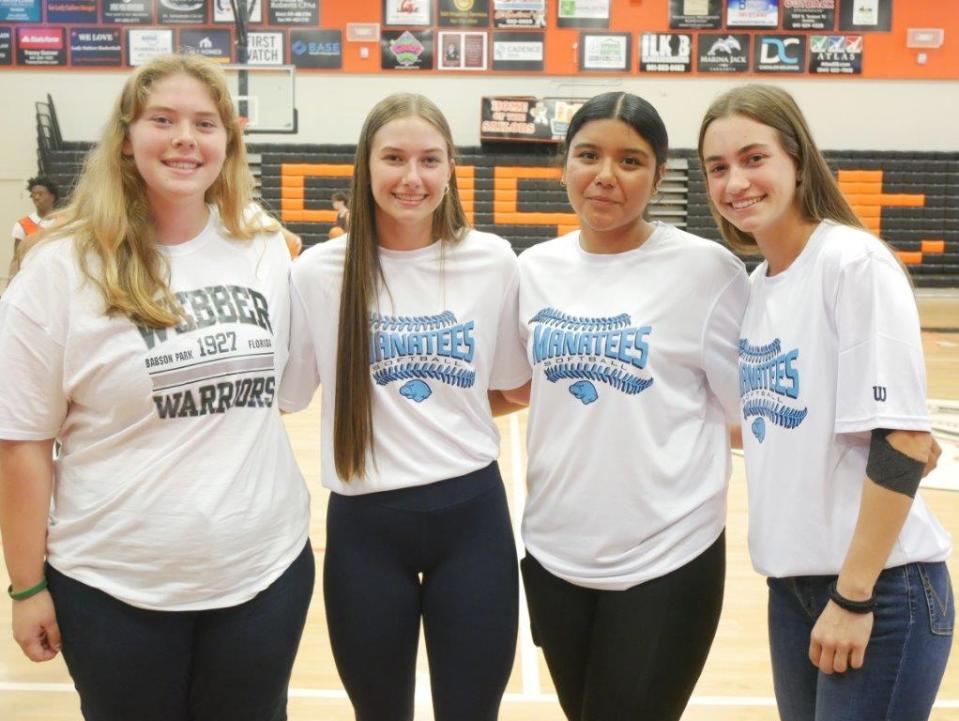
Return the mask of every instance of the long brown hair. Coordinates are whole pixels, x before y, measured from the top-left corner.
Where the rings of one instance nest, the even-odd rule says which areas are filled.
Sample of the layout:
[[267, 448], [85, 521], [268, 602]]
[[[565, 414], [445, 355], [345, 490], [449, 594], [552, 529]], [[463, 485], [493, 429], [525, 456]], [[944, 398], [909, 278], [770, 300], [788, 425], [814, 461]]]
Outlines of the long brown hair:
[[169, 288], [169, 271], [154, 239], [153, 221], [145, 184], [132, 159], [122, 151], [131, 124], [138, 119], [155, 84], [178, 73], [195, 78], [208, 89], [227, 132], [226, 157], [219, 176], [205, 194], [205, 202], [216, 205], [223, 226], [234, 239], [248, 239], [265, 229], [277, 229], [259, 217], [248, 217], [254, 186], [236, 113], [222, 69], [210, 59], [195, 55], [165, 55], [154, 59], [137, 69], [127, 80], [109, 118], [99, 144], [89, 154], [69, 205], [58, 214], [63, 220], [37, 240], [68, 236], [75, 238], [81, 270], [103, 295], [107, 312], [127, 315], [137, 323], [165, 328], [180, 322], [180, 308]]
[[[422, 95], [403, 93], [389, 96], [376, 104], [365, 120], [357, 147], [350, 196], [350, 228], [348, 234], [340, 303], [334, 421], [334, 460], [338, 476], [345, 481], [365, 475], [367, 450], [372, 448], [373, 438], [369, 327], [370, 315], [381, 283], [385, 282], [380, 264], [374, 201], [371, 188], [370, 161], [374, 137], [383, 126], [394, 120], [416, 116], [433, 126], [444, 138], [450, 164], [454, 163], [455, 155], [451, 132], [445, 117], [434, 103]], [[455, 173], [451, 173], [448, 190], [433, 215], [431, 236], [443, 242], [456, 242], [466, 234], [469, 224], [459, 196]]]
[[[818, 222], [826, 219], [865, 230], [864, 225], [841, 192], [831, 171], [813, 139], [805, 118], [792, 96], [778, 87], [760, 84], [750, 84], [727, 91], [708, 107], [699, 131], [698, 154], [703, 173], [708, 183], [707, 169], [704, 162], [703, 149], [705, 133], [712, 122], [718, 119], [740, 115], [776, 130], [781, 146], [796, 164], [798, 184], [796, 191], [802, 216], [806, 220]], [[740, 230], [720, 215], [710, 198], [710, 210], [725, 240], [734, 249], [745, 254], [759, 254], [755, 238], [750, 234]]]

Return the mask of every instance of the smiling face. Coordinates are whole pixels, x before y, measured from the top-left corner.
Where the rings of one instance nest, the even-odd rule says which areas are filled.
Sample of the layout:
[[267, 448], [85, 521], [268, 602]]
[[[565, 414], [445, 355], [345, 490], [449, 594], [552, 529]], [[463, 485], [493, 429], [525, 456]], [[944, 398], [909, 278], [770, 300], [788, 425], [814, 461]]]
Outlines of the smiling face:
[[777, 237], [787, 237], [789, 229], [803, 223], [797, 191], [798, 175], [795, 161], [783, 148], [776, 129], [741, 115], [732, 115], [715, 119], [704, 132], [702, 152], [710, 199], [722, 217], [741, 231], [751, 234], [758, 242], [775, 241]]
[[132, 157], [138, 171], [146, 184], [148, 200], [155, 209], [166, 204], [190, 202], [202, 208], [206, 191], [213, 185], [220, 173], [226, 157], [227, 132], [209, 89], [199, 80], [187, 74], [174, 74], [155, 82], [138, 118], [130, 125], [123, 147], [124, 154]]
[[642, 218], [661, 174], [652, 146], [628, 124], [618, 119], [601, 119], [587, 122], [570, 141], [563, 175], [570, 203], [580, 220], [583, 238], [594, 244], [632, 245], [645, 239], [651, 231], [650, 224]]
[[443, 201], [444, 193], [453, 171], [453, 164], [443, 135], [430, 123], [418, 116], [409, 116], [387, 122], [377, 131], [372, 141], [369, 164], [371, 190], [376, 206], [375, 210], [377, 226], [381, 234], [393, 228], [402, 229], [406, 235], [412, 230], [421, 231], [428, 235], [432, 226], [433, 214]]

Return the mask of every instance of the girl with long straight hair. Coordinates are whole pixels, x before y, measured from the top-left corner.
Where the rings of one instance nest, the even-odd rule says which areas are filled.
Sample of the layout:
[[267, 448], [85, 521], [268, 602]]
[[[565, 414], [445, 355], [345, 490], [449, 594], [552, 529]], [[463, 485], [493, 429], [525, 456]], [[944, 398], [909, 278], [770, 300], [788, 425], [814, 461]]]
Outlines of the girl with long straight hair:
[[754, 567], [769, 579], [768, 617], [774, 684], [780, 715], [784, 721], [866, 720], [917, 721], [928, 718], [949, 655], [955, 610], [946, 564], [952, 541], [917, 494], [920, 477], [936, 456], [925, 400], [925, 374], [918, 313], [907, 275], [887, 245], [865, 230], [839, 189], [794, 99], [774, 86], [748, 85], [728, 92], [712, 102], [700, 127], [699, 152], [713, 213], [726, 240], [735, 248], [764, 256], [754, 273], [739, 342], [741, 417], [749, 494], [749, 544]]
[[515, 254], [504, 239], [470, 229], [459, 197], [451, 132], [440, 110], [423, 95], [397, 94], [380, 101], [370, 112], [360, 134], [352, 183], [349, 233], [305, 252], [292, 271], [293, 311], [291, 361], [281, 389], [281, 406], [290, 412], [305, 407], [322, 384], [321, 452], [323, 484], [330, 489], [324, 581], [327, 620], [336, 665], [360, 721], [412, 720], [417, 641], [422, 620], [429, 659], [435, 718], [439, 721], [494, 721], [513, 661], [517, 624], [518, 580], [516, 556], [502, 481], [496, 463], [499, 441], [490, 406], [503, 404], [495, 390], [516, 388], [526, 380], [525, 362], [518, 344], [515, 318], [518, 277]]
[[[144, 65], [129, 77], [59, 224], [36, 245], [0, 302], [0, 522], [11, 585], [14, 636], [32, 661], [51, 660], [61, 648], [89, 721], [187, 721], [219, 718], [281, 721], [286, 718], [287, 684], [313, 589], [313, 556], [308, 540], [309, 498], [274, 401], [287, 348], [289, 255], [277, 227], [250, 203], [252, 185], [235, 110], [221, 68], [198, 56], [163, 56]], [[61, 446], [52, 462], [54, 438]]]

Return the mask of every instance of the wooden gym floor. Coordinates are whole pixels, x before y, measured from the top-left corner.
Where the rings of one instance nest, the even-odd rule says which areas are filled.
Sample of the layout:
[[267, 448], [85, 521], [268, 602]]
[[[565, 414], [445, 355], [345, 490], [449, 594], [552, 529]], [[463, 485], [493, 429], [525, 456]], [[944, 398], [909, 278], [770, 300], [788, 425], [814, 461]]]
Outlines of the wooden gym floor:
[[[746, 546], [746, 499], [742, 459], [735, 456], [733, 477], [730, 485], [727, 536], [728, 571], [724, 609], [716, 640], [684, 721], [773, 721], [778, 718], [774, 705], [765, 625], [765, 583], [750, 567]], [[0, 719], [7, 721], [79, 721], [79, 702], [61, 658], [45, 664], [32, 664], [22, 654], [10, 635], [10, 602], [0, 600]], [[940, 438], [947, 455], [946, 483], [959, 481], [959, 391], [959, 295], [953, 293], [923, 294], [920, 299], [929, 381], [929, 398], [951, 401], [957, 410], [941, 428]], [[289, 713], [290, 721], [346, 721], [354, 717], [333, 665], [325, 624], [319, 581], [292, 680]], [[541, 653], [531, 644], [523, 611], [516, 661], [499, 717], [504, 721], [560, 721], [562, 717]], [[286, 418], [296, 453], [313, 495], [312, 538], [318, 564], [322, 563], [327, 493], [319, 484], [319, 405], [315, 403], [306, 411]], [[500, 463], [510, 496], [514, 518], [520, 518], [523, 496], [525, 412], [499, 420], [503, 443]], [[932, 716], [933, 721], [959, 721], [959, 660], [955, 649]], [[948, 530], [959, 540], [959, 496], [950, 491], [927, 489], [921, 493]], [[416, 721], [431, 720], [425, 652], [420, 648]], [[954, 579], [959, 579], [959, 563], [954, 556], [949, 565]], [[0, 561], [0, 578], [7, 578]]]

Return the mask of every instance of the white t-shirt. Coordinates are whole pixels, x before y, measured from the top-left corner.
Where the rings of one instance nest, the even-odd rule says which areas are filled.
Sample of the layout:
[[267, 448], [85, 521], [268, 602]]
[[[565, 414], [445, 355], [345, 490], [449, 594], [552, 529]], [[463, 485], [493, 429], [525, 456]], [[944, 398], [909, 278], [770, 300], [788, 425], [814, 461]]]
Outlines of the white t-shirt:
[[286, 358], [289, 317], [288, 276], [290, 258], [280, 234], [262, 234], [249, 241], [227, 240], [214, 213], [198, 237], [177, 246], [163, 246], [171, 269], [171, 285], [190, 320], [170, 330], [140, 327], [124, 316], [106, 316], [100, 292], [79, 271], [74, 242], [65, 238], [37, 246], [0, 301], [0, 439], [37, 440], [58, 437], [63, 446], [55, 471], [54, 501], [49, 522], [48, 560], [58, 571], [137, 607], [173, 611], [226, 607], [244, 602], [273, 582], [303, 550], [308, 534], [309, 497], [273, 399]]
[[[27, 216], [30, 220], [41, 228], [46, 228], [52, 226], [56, 220], [55, 214], [51, 213], [42, 219], [35, 211]], [[26, 231], [19, 220], [14, 225], [11, 232], [12, 236], [15, 240], [23, 240], [27, 235]]]
[[510, 245], [499, 236], [472, 230], [457, 244], [437, 242], [421, 249], [409, 251], [378, 250], [387, 286], [379, 291], [377, 308], [371, 312], [371, 366], [374, 455], [367, 455], [366, 476], [344, 482], [336, 475], [333, 452], [333, 432], [340, 296], [347, 236], [314, 246], [299, 257], [292, 270], [292, 325], [291, 356], [279, 397], [283, 410], [298, 411], [309, 403], [317, 386], [322, 384], [321, 452], [323, 485], [340, 494], [355, 495], [427, 484], [469, 473], [488, 465], [498, 457], [499, 435], [490, 413], [487, 389], [510, 389], [524, 384], [528, 375], [515, 324], [518, 275], [516, 257]]
[[654, 232], [638, 249], [616, 254], [589, 254], [580, 247], [579, 230], [536, 246], [521, 254], [520, 326], [533, 370], [528, 435], [528, 498], [523, 521], [523, 537], [528, 551], [552, 573], [576, 585], [605, 590], [622, 590], [673, 571], [703, 553], [724, 529], [726, 486], [730, 471], [727, 423], [733, 423], [738, 410], [736, 342], [747, 295], [747, 278], [743, 264], [720, 245], [659, 223]]
[[[930, 427], [925, 400], [926, 384], [918, 312], [907, 278], [888, 249], [867, 232], [825, 221], [817, 227], [801, 254], [785, 271], [769, 278], [765, 261], [752, 273], [750, 301], [743, 322], [740, 345], [741, 416], [749, 493], [749, 546], [756, 571], [771, 577], [838, 574], [846, 556], [858, 516], [872, 428], [928, 431]], [[950, 539], [918, 495], [885, 567], [945, 559], [950, 551]]]

